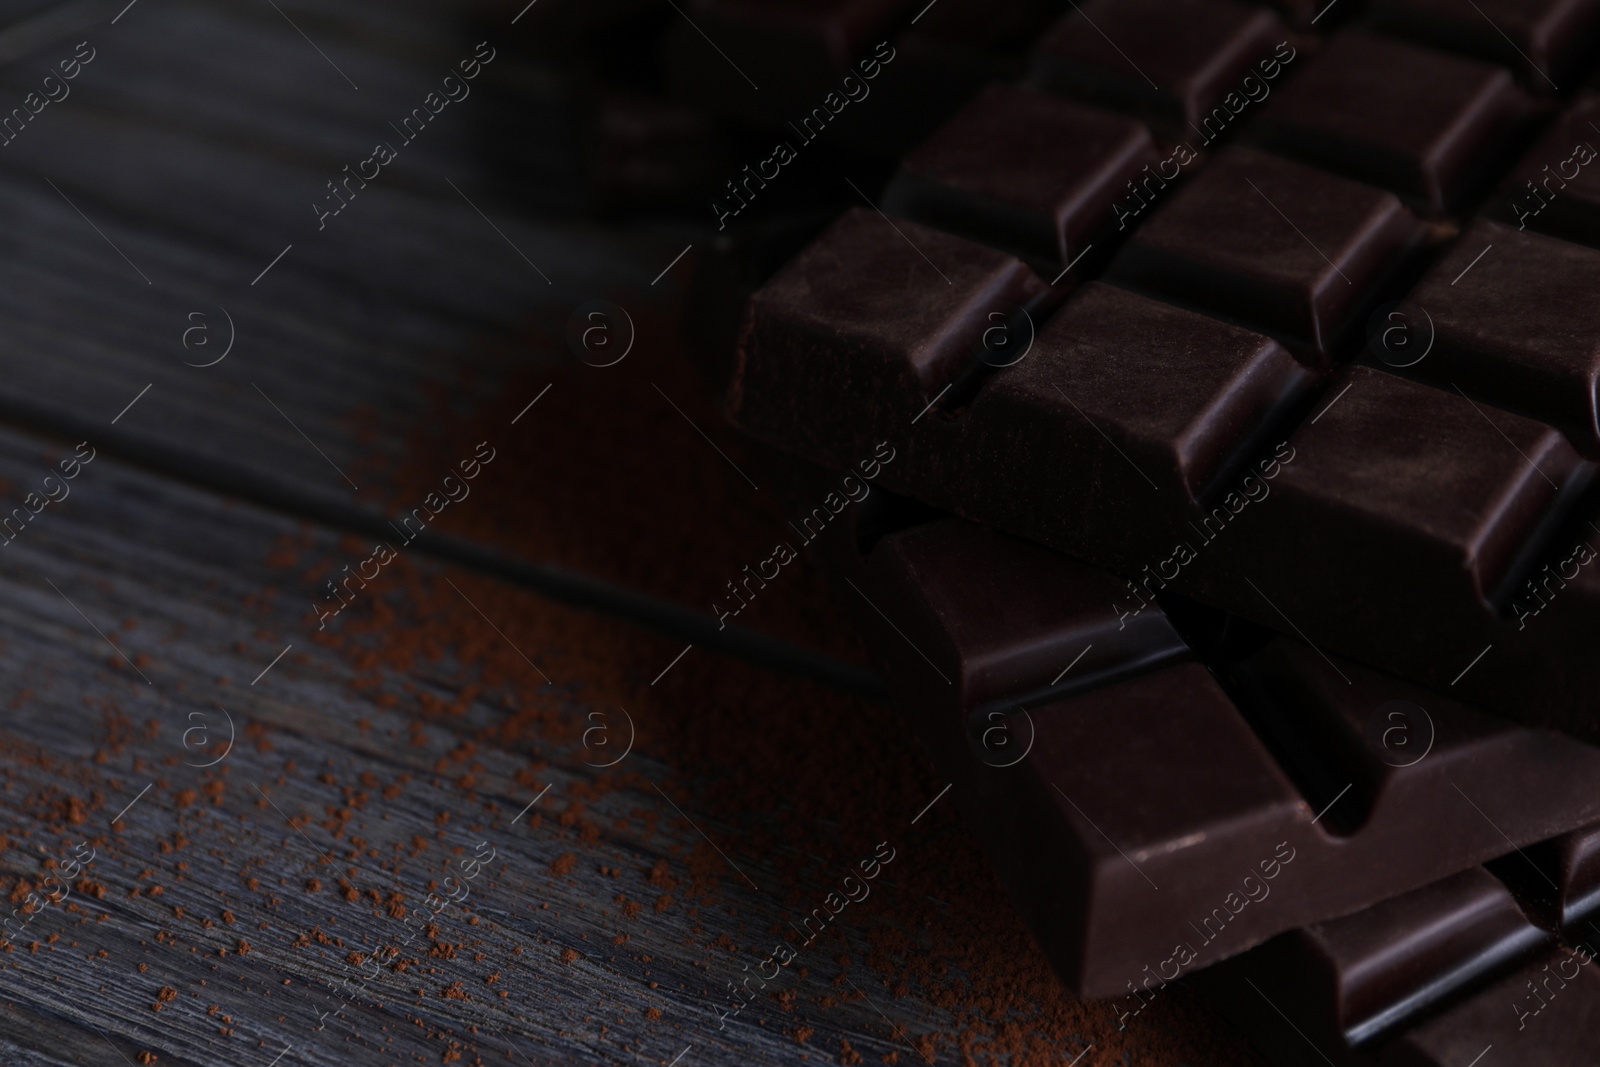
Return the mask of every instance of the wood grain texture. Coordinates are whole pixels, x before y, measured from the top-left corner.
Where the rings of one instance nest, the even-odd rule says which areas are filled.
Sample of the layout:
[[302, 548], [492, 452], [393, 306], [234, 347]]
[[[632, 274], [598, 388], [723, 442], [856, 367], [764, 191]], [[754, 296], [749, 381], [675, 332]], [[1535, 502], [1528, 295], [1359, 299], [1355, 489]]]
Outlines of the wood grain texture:
[[[143, 384], [155, 381], [145, 433], [185, 436], [184, 447], [228, 449], [238, 463], [304, 482], [310, 492], [341, 486], [338, 476], [245, 383], [254, 379], [268, 395], [286, 395], [298, 423], [339, 468], [358, 452], [342, 417], [359, 404], [421, 415], [418, 395], [428, 385], [478, 371], [486, 388], [524, 353], [483, 356], [474, 346], [536, 324], [559, 337], [576, 302], [649, 287], [641, 246], [669, 256], [667, 242], [631, 239], [593, 226], [527, 222], [500, 202], [474, 196], [492, 223], [444, 182], [482, 196], [469, 141], [477, 95], [447, 109], [321, 232], [311, 207], [342, 168], [368, 156], [376, 138], [397, 139], [388, 124], [418, 104], [472, 47], [438, 34], [427, 66], [360, 50], [362, 92], [320, 83], [333, 72], [286, 21], [241, 20], [229, 9], [180, 2], [142, 6], [96, 36], [98, 56], [80, 75], [68, 100], [48, 108], [0, 156], [12, 186], [5, 223], [13, 314], [28, 333], [32, 359], [8, 358], [7, 390], [18, 396], [115, 414]], [[239, 356], [206, 375], [188, 374], [181, 361], [203, 359], [179, 345], [191, 311], [215, 312], [225, 305], [238, 326]], [[20, 98], [56, 58], [49, 49], [7, 75], [6, 90]], [[255, 287], [249, 283], [291, 243], [294, 247]], [[93, 318], [92, 341], [70, 326]], [[523, 257], [543, 266], [549, 283]]]
[[[509, 825], [519, 809], [548, 784], [536, 812], [559, 812], [595, 778], [580, 744], [523, 786], [530, 755], [508, 748], [478, 750], [471, 791], [434, 772], [440, 758], [504, 714], [484, 701], [415, 739], [406, 714], [381, 711], [347, 692], [353, 671], [315, 646], [292, 597], [273, 597], [271, 611], [242, 613], [236, 605], [283, 579], [263, 562], [279, 537], [300, 536], [296, 524], [116, 468], [101, 458], [87, 469], [58, 513], [48, 509], [8, 547], [0, 606], [0, 701], [7, 703], [6, 834], [35, 837], [5, 853], [9, 875], [37, 877], [23, 857], [86, 838], [99, 852], [86, 877], [104, 887], [104, 897], [74, 896], [83, 914], [47, 908], [20, 941], [63, 935], [38, 953], [18, 947], [0, 973], [5, 996], [37, 1015], [101, 1026], [127, 1050], [160, 1049], [164, 1061], [254, 1063], [293, 1045], [297, 1062], [329, 1062], [358, 1048], [387, 1062], [437, 1059], [453, 1040], [489, 1053], [501, 1042], [535, 1061], [622, 1058], [625, 1049], [663, 1063], [687, 1044], [743, 1062], [789, 1062], [795, 1046], [771, 1025], [717, 1032], [718, 988], [738, 971], [727, 952], [709, 947], [696, 912], [678, 905], [626, 920], [614, 900], [619, 893], [649, 901], [665, 894], [646, 874], [663, 857], [678, 866], [700, 839], [659, 797], [635, 786], [587, 804], [585, 818], [606, 831], [593, 841], [554, 818]], [[443, 878], [482, 839], [498, 851], [495, 862], [471, 883], [470, 904], [442, 912], [432, 944], [457, 944], [454, 958], [422, 957], [404, 976], [387, 973], [323, 1032], [312, 1030], [348, 970], [346, 953], [412, 937], [428, 877]], [[703, 920], [752, 944], [781, 909], [733, 884], [723, 887], [744, 915]], [[211, 773], [184, 765], [214, 758], [183, 731], [205, 721], [222, 741], [221, 705], [239, 730], [233, 752]], [[38, 475], [42, 449], [10, 435], [0, 441], [0, 475], [20, 483]], [[871, 1011], [860, 1005], [831, 1020], [794, 1019], [867, 1045], [879, 1040]], [[396, 919], [381, 904], [337, 900], [334, 881], [344, 875], [362, 892], [401, 893], [409, 912]], [[610, 639], [647, 648], [663, 666], [673, 651], [668, 643], [611, 626]], [[641, 752], [619, 773], [667, 783], [671, 772]], [[87, 801], [82, 821], [47, 830], [68, 795]], [[289, 641], [297, 647], [260, 686], [246, 684]], [[757, 857], [740, 866], [770, 886], [776, 875]], [[927, 1005], [890, 1005], [907, 1028]], [[156, 784], [112, 830], [110, 820], [150, 782]], [[180, 991], [161, 1013], [150, 1010], [163, 986]], [[110, 645], [114, 641], [152, 680], [147, 686]], [[700, 828], [726, 841], [730, 830], [701, 815]], [[552, 874], [563, 854], [581, 854], [566, 876]], [[500, 999], [484, 977], [493, 972], [514, 998]], [[294, 944], [319, 928], [337, 942]], [[223, 1025], [205, 1011], [214, 1002], [235, 1022]], [[441, 994], [460, 981], [467, 999]], [[307, 821], [300, 834], [284, 816]]]

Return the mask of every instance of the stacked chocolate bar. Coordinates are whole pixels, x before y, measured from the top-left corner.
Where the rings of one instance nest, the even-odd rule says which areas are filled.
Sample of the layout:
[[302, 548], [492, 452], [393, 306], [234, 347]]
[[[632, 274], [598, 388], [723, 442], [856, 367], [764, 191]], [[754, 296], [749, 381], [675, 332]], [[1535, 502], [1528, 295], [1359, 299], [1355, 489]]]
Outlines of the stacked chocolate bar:
[[[857, 505], [797, 474], [797, 530], [814, 530], [891, 682], [1063, 979], [1132, 1026], [1168, 983], [1194, 976], [1277, 1063], [1590, 1063], [1587, 1021], [1600, 1017], [1600, 970], [1588, 971], [1600, 912], [1600, 542], [1600, 104], [1584, 87], [1600, 37], [1600, 0], [1387, 0], [1265, 7], [1220, 0], [1088, 0], [1037, 33], [1015, 79], [981, 89], [756, 292], [745, 307], [729, 400], [733, 420], [753, 437], [825, 471], [874, 460], [876, 479]], [[792, 40], [793, 82], [819, 89], [883, 33], [964, 5], [851, 0], [809, 4], [714, 0], [696, 8], [742, 43], [736, 56], [775, 56]]]

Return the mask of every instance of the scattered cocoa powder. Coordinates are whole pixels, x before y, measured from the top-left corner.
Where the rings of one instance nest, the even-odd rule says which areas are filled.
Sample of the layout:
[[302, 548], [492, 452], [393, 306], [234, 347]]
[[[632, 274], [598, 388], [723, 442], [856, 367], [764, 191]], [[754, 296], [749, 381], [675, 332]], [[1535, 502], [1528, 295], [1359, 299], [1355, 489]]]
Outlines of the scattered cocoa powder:
[[[914, 995], [952, 1021], [906, 1039], [923, 1059], [957, 1056], [970, 1063], [1048, 1064], [1092, 1042], [1104, 1056], [1159, 1067], [1257, 1063], [1257, 1057], [1179, 986], [1170, 988], [1159, 1023], [1118, 1031], [1107, 1008], [1073, 998], [1052, 974], [971, 835], [947, 803], [910, 828], [909, 818], [942, 788], [896, 711], [696, 648], [652, 685], [683, 644], [610, 619], [562, 607], [534, 593], [474, 573], [440, 569], [404, 550], [367, 594], [314, 639], [358, 669], [358, 695], [412, 716], [412, 743], [425, 743], [425, 724], [458, 722], [475, 700], [502, 712], [473, 742], [528, 754], [530, 794], [543, 786], [536, 767], [545, 754], [573, 753], [587, 724], [570, 707], [627, 707], [637, 730], [636, 748], [668, 768], [668, 777], [646, 779], [629, 763], [593, 783], [596, 790], [636, 789], [645, 805], [636, 822], [677, 825], [690, 848], [652, 862], [643, 880], [658, 889], [653, 910], [725, 908], [738, 879], [715, 848], [686, 828], [651, 786], [658, 784], [684, 810], [729, 828], [721, 848], [765, 867], [787, 909], [804, 912], [834, 880], [834, 871], [892, 839], [899, 855], [869, 898], [795, 970], [806, 1012], [839, 1010], [805, 988], [807, 969], [846, 946], [866, 949], [852, 980], [876, 1002]], [[492, 437], [500, 454], [475, 483], [472, 497], [442, 515], [440, 527], [527, 559], [552, 559], [694, 605], [750, 560], [747, 549], [767, 544], [765, 506], [642, 380], [603, 383], [563, 370], [507, 388], [503, 406], [462, 414], [442, 404], [395, 477], [395, 499], [408, 504], [455, 461], [554, 377], [552, 392], [510, 433]], [[816, 648], [855, 656], [855, 641], [820, 581], [797, 573], [771, 585], [740, 620]], [[742, 465], [751, 459], [685, 379], [640, 363]], [[589, 798], [572, 789], [555, 821], [579, 829], [587, 845], [605, 833], [582, 813]], [[309, 535], [275, 546], [286, 570], [321, 564]], [[741, 941], [758, 960], [782, 934], [760, 930]], [[885, 1029], [877, 1056], [893, 1064], [900, 1039]], [[455, 681], [455, 694], [406, 681], [419, 675]], [[557, 877], [572, 874], [579, 857], [568, 851], [550, 864]], [[579, 439], [593, 443], [581, 456], [563, 445]], [[520, 823], [527, 833], [540, 827], [537, 811]], [[458, 755], [441, 766], [460, 767], [471, 755]], [[559, 957], [569, 964], [581, 957], [569, 947]]]

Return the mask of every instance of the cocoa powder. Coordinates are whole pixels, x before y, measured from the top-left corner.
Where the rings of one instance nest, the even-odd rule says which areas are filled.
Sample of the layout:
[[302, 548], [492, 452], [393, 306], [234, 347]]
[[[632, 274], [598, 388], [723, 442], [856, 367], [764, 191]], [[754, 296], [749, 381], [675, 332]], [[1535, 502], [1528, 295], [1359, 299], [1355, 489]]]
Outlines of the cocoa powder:
[[[913, 1036], [882, 1031], [879, 1049], [840, 1047], [837, 1058], [974, 1063], [1060, 1064], [1092, 1044], [1084, 1064], [1237, 1065], [1260, 1060], [1181, 986], [1148, 1025], [1120, 1032], [1106, 1007], [1073, 997], [1051, 973], [972, 836], [948, 799], [911, 828], [907, 820], [943, 787], [896, 711], [696, 648], [651, 685], [682, 644], [481, 576], [451, 571], [459, 595], [434, 566], [403, 559], [392, 569], [394, 586], [317, 639], [362, 671], [354, 686], [380, 706], [412, 711], [420, 721], [459, 719], [474, 700], [497, 706], [502, 714], [476, 740], [563, 764], [573, 764], [583, 721], [572, 705], [627, 707], [637, 728], [637, 759], [579, 788], [560, 817], [600, 840], [608, 829], [586, 821], [582, 805], [617, 789], [631, 789], [664, 820], [679, 821], [655, 796], [655, 782], [674, 802], [737, 830], [723, 848], [761, 864], [764, 895], [779, 897], [780, 907], [738, 891], [724, 858], [699, 838], [679, 869], [652, 868], [656, 913], [678, 907], [756, 913], [762, 927], [735, 921], [734, 959], [754, 965], [781, 934], [778, 915], [801, 913], [852, 859], [893, 833], [901, 853], [879, 889], [813, 944], [796, 984], [764, 998], [770, 1014], [780, 1018], [802, 1001], [812, 1023], [840, 1005], [911, 997], [931, 1009], [928, 1029]], [[759, 483], [751, 457], [696, 388], [678, 353], [667, 352], [610, 378], [589, 367], [558, 366], [518, 376], [486, 410], [455, 412], [441, 393], [433, 419], [410, 434], [410, 453], [392, 479], [398, 500], [427, 487], [450, 457], [509, 419], [549, 380], [555, 387], [506, 435], [495, 470], [440, 525], [526, 558], [552, 560], [692, 605], [710, 596], [729, 564], [766, 545], [782, 514], [715, 453], [653, 389], [657, 383]], [[859, 648], [821, 578], [807, 566], [805, 575], [753, 608], [749, 622], [795, 641], [859, 658]], [[729, 924], [704, 910], [708, 948]], [[306, 546], [285, 543], [273, 556], [284, 567]], [[451, 696], [408, 680], [423, 676], [450, 684]], [[554, 864], [562, 875], [580, 861], [569, 853]], [[641, 775], [645, 760], [666, 772]]]

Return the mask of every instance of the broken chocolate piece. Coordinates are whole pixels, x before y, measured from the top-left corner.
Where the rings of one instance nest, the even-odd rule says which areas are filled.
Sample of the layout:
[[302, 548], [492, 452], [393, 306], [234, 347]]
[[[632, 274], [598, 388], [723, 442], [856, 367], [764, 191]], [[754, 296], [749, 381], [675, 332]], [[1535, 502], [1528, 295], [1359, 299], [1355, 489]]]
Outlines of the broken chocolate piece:
[[[1053, 962], [1074, 988], [1093, 996], [1124, 995], [1154, 974], [1167, 981], [1309, 923], [1327, 921], [1502, 855], [1587, 823], [1600, 813], [1600, 799], [1569, 785], [1600, 774], [1600, 751], [1554, 733], [1520, 727], [1283, 638], [1221, 672], [1224, 684], [1198, 663], [1171, 661], [1182, 654], [1157, 603], [1130, 617], [1103, 601], [1117, 589], [1116, 580], [1004, 536], [947, 520], [920, 523], [882, 537], [863, 561], [846, 526], [827, 531], [827, 554], [851, 581], [846, 592], [901, 704], [924, 736]], [[1423, 708], [1431, 737], [1421, 760], [1394, 759], [1396, 745], [1372, 745], [1369, 725], [1397, 702]], [[1303, 772], [1287, 755], [1299, 748], [1329, 747], [1327, 766], [1343, 780], [1310, 802]], [[1259, 683], [1248, 691], [1228, 676]]]
[[[1046, 287], [1022, 262], [1006, 254], [906, 221], [892, 222], [873, 212], [857, 209], [847, 213], [751, 298], [740, 343], [740, 366], [732, 404], [759, 418], [781, 418], [803, 400], [769, 376], [803, 364], [819, 380], [843, 383], [885, 421], [908, 427], [980, 354], [985, 332], [1042, 296]], [[806, 435], [814, 442], [833, 441], [860, 429], [843, 406]], [[847, 467], [856, 457], [846, 454], [838, 462]]]

